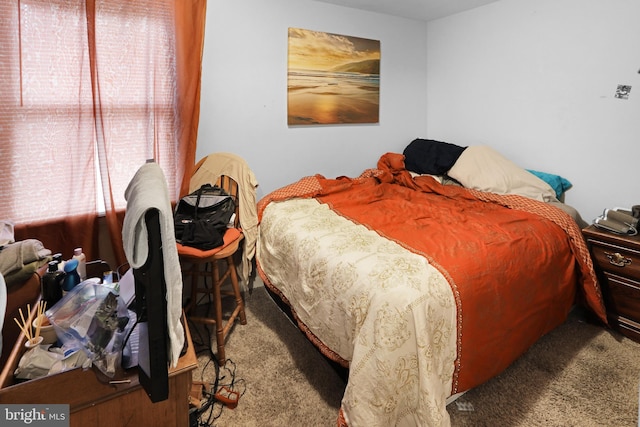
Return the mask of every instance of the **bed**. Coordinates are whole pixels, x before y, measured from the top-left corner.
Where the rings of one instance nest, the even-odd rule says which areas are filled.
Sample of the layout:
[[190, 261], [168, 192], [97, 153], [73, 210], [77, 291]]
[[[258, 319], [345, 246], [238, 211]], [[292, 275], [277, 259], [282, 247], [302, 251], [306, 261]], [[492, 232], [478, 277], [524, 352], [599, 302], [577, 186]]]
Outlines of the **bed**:
[[[436, 167], [433, 174], [407, 170], [405, 163], [409, 153], [385, 153], [375, 168], [364, 171], [360, 176], [329, 179], [319, 175], [306, 177], [264, 197], [258, 204], [259, 230], [256, 256], [258, 271], [267, 288], [287, 305], [301, 329], [326, 357], [348, 368], [348, 379], [337, 420], [343, 426], [383, 426], [450, 425], [446, 408], [447, 400], [486, 381], [503, 371], [542, 336], [563, 323], [576, 302], [584, 305], [606, 324], [604, 304], [591, 261], [573, 210], [559, 202], [547, 183], [510, 162], [489, 147], [466, 147]], [[488, 169], [495, 175], [489, 188], [483, 180]], [[456, 185], [443, 184], [443, 171]]]

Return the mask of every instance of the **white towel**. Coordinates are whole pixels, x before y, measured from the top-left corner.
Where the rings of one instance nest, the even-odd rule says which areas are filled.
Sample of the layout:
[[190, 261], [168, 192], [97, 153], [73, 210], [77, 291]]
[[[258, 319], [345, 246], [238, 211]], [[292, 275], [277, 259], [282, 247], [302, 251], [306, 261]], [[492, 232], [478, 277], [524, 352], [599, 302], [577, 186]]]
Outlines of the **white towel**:
[[167, 183], [163, 172], [159, 165], [153, 162], [142, 165], [132, 179], [125, 192], [127, 206], [123, 226], [123, 241], [124, 251], [131, 268], [139, 268], [145, 264], [148, 254], [148, 240], [145, 219], [145, 215], [148, 210], [154, 208], [159, 210], [165, 280], [167, 289], [167, 319], [170, 342], [171, 367], [176, 367], [184, 342], [184, 331], [180, 320], [182, 313], [182, 278], [174, 231], [173, 215], [168, 195]]
[[0, 247], [14, 242], [14, 226], [13, 222], [5, 220], [0, 220]]

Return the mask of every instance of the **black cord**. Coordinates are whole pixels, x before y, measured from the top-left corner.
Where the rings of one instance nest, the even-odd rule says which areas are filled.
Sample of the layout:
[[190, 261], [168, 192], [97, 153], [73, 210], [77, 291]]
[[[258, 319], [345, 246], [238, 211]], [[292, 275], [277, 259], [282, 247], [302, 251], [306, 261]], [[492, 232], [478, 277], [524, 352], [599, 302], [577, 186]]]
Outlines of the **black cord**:
[[129, 331], [126, 336], [121, 347], [122, 349], [126, 348], [126, 345], [133, 331], [138, 324], [140, 319], [136, 314], [136, 320], [134, 324]]
[[119, 282], [123, 275], [120, 274], [123, 267], [130, 265], [128, 264], [130, 263], [126, 262], [121, 264], [116, 268], [116, 272], [117, 276]]
[[[224, 365], [220, 366], [217, 358], [213, 352], [211, 347], [212, 337], [210, 329], [208, 326], [198, 327], [189, 320], [192, 333], [192, 341], [196, 350], [197, 355], [207, 354], [208, 359], [202, 369], [201, 376], [201, 380], [204, 384], [205, 375], [209, 366], [213, 365], [215, 372], [214, 380], [209, 389], [205, 389], [203, 393], [204, 398], [204, 402], [200, 408], [195, 408], [190, 411], [191, 427], [214, 427], [213, 422], [219, 418], [222, 414], [225, 404], [217, 399], [216, 394], [224, 387], [231, 391], [238, 393], [238, 398], [244, 395], [246, 389], [246, 385], [243, 379], [236, 379], [236, 365], [231, 359], [227, 359]], [[203, 336], [203, 331], [206, 332], [206, 337]]]
[[[201, 380], [204, 384], [205, 371], [210, 364], [214, 364], [215, 374], [214, 381], [209, 390], [204, 390], [203, 395], [206, 399], [200, 408], [195, 408], [190, 411], [190, 417], [191, 427], [213, 427], [212, 422], [218, 419], [222, 414], [225, 404], [217, 399], [216, 394], [225, 386], [228, 390], [238, 393], [235, 389], [238, 385], [242, 385], [242, 392], [238, 394], [238, 398], [244, 395], [246, 389], [246, 385], [243, 379], [236, 379], [236, 365], [231, 359], [227, 359], [223, 367], [220, 366], [211, 346], [212, 336], [210, 328], [206, 325], [198, 327], [187, 317], [192, 335], [192, 341], [196, 350], [196, 355], [200, 355], [204, 353], [208, 355], [208, 360], [202, 369]], [[194, 310], [204, 298], [208, 297], [208, 304], [207, 311], [210, 310], [210, 306], [213, 302], [211, 292], [206, 292], [199, 300], [191, 302]], [[208, 274], [203, 277], [205, 288], [209, 289]], [[206, 341], [203, 339], [202, 330], [206, 331]], [[208, 265], [204, 268], [210, 269], [213, 267]], [[220, 375], [223, 370], [228, 374]], [[221, 382], [230, 378], [229, 382]], [[231, 364], [231, 369], [226, 366]]]
[[[226, 370], [227, 375], [217, 375], [217, 385], [213, 385], [210, 392], [205, 391], [206, 401], [199, 411], [200, 418], [197, 427], [212, 427], [212, 421], [217, 420], [222, 414], [225, 404], [217, 399], [216, 394], [224, 387], [230, 391], [238, 393], [238, 399], [243, 396], [246, 390], [246, 385], [243, 379], [236, 379], [236, 365], [231, 359], [227, 359], [224, 366], [218, 370], [218, 374], [222, 370]], [[228, 378], [231, 380], [227, 383], [221, 384], [220, 381]], [[239, 393], [237, 389], [240, 384], [242, 391]], [[206, 420], [203, 416], [209, 410]], [[217, 365], [215, 357], [212, 361]], [[226, 366], [231, 364], [231, 368]]]
[[[217, 359], [211, 349], [211, 334], [206, 324], [203, 328], [199, 328], [189, 320], [193, 344], [196, 349], [196, 355], [207, 354], [209, 359], [202, 370], [201, 377], [202, 382], [204, 382], [205, 371], [212, 362], [215, 370], [214, 382], [210, 391], [205, 390], [204, 395], [207, 398], [200, 408], [193, 409], [190, 413], [191, 427], [211, 427], [211, 418], [213, 414], [213, 406], [215, 402], [215, 392], [218, 388], [220, 369]], [[201, 329], [207, 332], [207, 339], [206, 344], [203, 338]], [[212, 408], [207, 419], [202, 419], [209, 408]], [[215, 420], [219, 417], [222, 409], [220, 408], [219, 413], [215, 415]]]

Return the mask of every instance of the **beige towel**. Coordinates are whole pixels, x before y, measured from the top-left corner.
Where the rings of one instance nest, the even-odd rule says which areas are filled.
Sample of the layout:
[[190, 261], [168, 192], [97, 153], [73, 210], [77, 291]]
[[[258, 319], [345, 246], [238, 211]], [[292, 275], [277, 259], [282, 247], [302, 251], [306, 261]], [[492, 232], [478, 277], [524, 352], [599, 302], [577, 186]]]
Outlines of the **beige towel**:
[[125, 197], [127, 205], [122, 232], [124, 251], [131, 268], [139, 268], [145, 264], [148, 254], [148, 240], [145, 219], [145, 213], [150, 209], [155, 208], [159, 210], [159, 214], [164, 264], [164, 273], [167, 290], [167, 319], [170, 342], [171, 367], [176, 367], [184, 342], [184, 330], [180, 321], [182, 313], [182, 290], [183, 286], [180, 266], [175, 239], [172, 211], [168, 195], [166, 179], [159, 165], [153, 162], [142, 165], [132, 179], [125, 192]]
[[240, 226], [244, 235], [243, 250], [240, 272], [240, 277], [245, 288], [248, 284], [248, 279], [251, 273], [252, 265], [252, 260], [255, 254], [257, 235], [257, 225], [256, 190], [258, 182], [254, 174], [244, 159], [232, 153], [214, 153], [209, 155], [199, 168], [195, 171], [190, 181], [190, 193], [206, 183], [215, 184], [218, 178], [222, 175], [228, 176], [238, 183], [239, 189], [239, 206]]

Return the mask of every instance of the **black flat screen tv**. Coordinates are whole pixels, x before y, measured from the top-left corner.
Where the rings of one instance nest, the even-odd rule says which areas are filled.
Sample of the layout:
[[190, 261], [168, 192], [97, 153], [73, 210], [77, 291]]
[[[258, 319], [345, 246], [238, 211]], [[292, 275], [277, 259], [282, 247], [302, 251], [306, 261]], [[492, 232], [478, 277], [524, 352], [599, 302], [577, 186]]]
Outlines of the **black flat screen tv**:
[[139, 338], [138, 369], [139, 381], [153, 403], [168, 399], [169, 336], [168, 332], [166, 290], [159, 211], [152, 208], [145, 213], [145, 220], [148, 237], [148, 256], [144, 265], [133, 269], [135, 288], [135, 309], [138, 322], [137, 326]]

